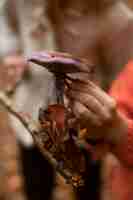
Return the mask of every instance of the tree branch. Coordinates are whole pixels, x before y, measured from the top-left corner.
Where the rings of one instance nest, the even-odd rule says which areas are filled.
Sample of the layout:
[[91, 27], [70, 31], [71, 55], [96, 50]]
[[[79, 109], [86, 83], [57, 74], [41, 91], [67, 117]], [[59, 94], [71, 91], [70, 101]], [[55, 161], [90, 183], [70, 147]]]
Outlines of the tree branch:
[[11, 100], [8, 97], [4, 92], [0, 92], [0, 103], [6, 110], [20, 121], [26, 129], [32, 136], [36, 145], [38, 146], [42, 153], [49, 161], [57, 172], [62, 176], [63, 176], [67, 183], [69, 183], [73, 185], [74, 187], [73, 178], [73, 177], [66, 169], [64, 170], [47, 150], [45, 149], [44, 148], [41, 142], [41, 139], [40, 141], [38, 136], [37, 136], [40, 130], [39, 131], [39, 126], [37, 126], [37, 124], [30, 119], [28, 118], [24, 115], [18, 112], [13, 108]]

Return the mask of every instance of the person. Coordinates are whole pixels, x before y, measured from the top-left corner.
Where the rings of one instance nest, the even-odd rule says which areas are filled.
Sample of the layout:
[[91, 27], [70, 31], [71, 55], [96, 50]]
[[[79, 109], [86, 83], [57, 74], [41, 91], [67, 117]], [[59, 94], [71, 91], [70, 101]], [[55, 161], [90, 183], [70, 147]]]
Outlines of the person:
[[[58, 0], [52, 1], [49, 0], [48, 15], [52, 24], [58, 49], [61, 51], [71, 53], [77, 57], [82, 57], [87, 59], [95, 65], [96, 65], [96, 76], [100, 86], [107, 92], [112, 85], [112, 81], [116, 78], [123, 68], [133, 57], [133, 45], [132, 41], [133, 33], [133, 15], [131, 10], [127, 8], [124, 1], [119, 0], [113, 1], [95, 0], [91, 1], [85, 0], [78, 0], [64, 1]], [[107, 131], [114, 133], [114, 137], [120, 135], [115, 133], [117, 132], [117, 128], [112, 128], [112, 123], [105, 123], [105, 126], [93, 126], [92, 120], [99, 124], [101, 119], [107, 121], [105, 117], [109, 118], [107, 110], [104, 108], [107, 102], [98, 104], [98, 106], [93, 94], [101, 96], [100, 103], [102, 100], [104, 95], [99, 92], [100, 89], [97, 90], [98, 94], [94, 93], [96, 92], [95, 87], [90, 94], [90, 85], [87, 81], [86, 85], [87, 89], [85, 92], [79, 83], [73, 92], [70, 96], [72, 100], [73, 110], [78, 117], [81, 116], [79, 121], [85, 122], [89, 125], [88, 129], [92, 129], [89, 132], [97, 134], [102, 133], [105, 135]], [[103, 160], [103, 168], [99, 171], [104, 171], [102, 174], [102, 182], [104, 182], [101, 190], [102, 198], [100, 199], [120, 199], [119, 194], [123, 200], [125, 194], [120, 193], [118, 187], [124, 192], [128, 185], [123, 186], [126, 181], [122, 179], [126, 171], [119, 166], [121, 166], [117, 158], [119, 158], [115, 153], [103, 156], [104, 150], [102, 147], [101, 152]], [[112, 173], [116, 174], [117, 179], [121, 177], [117, 185], [109, 180], [115, 179], [110, 177]], [[119, 123], [122, 125], [121, 129], [124, 131], [126, 125]], [[113, 100], [112, 107], [117, 107], [115, 101]], [[90, 108], [90, 101], [91, 103], [91, 109], [87, 110], [86, 106]], [[100, 151], [98, 147], [104, 144], [97, 146], [98, 149], [96, 155]], [[120, 169], [114, 172], [114, 167]], [[110, 90], [109, 94], [113, 95], [112, 90]], [[117, 119], [115, 125], [119, 125]], [[73, 99], [76, 101], [73, 106]], [[122, 141], [119, 137], [117, 141]], [[110, 144], [106, 146], [110, 149]], [[103, 131], [105, 127], [108, 130]], [[76, 87], [72, 83], [72, 87]], [[95, 112], [99, 112], [96, 116]], [[96, 117], [99, 113], [100, 117]], [[109, 132], [107, 135], [112, 135]], [[116, 111], [116, 108], [112, 109]], [[112, 192], [115, 188], [116, 190]]]
[[[20, 111], [24, 112], [28, 112], [32, 117], [35, 121], [38, 117], [38, 110], [42, 104], [43, 105], [46, 106], [48, 102], [49, 102], [53, 92], [53, 87], [52, 78], [50, 74], [44, 70], [41, 69], [37, 70], [33, 66], [29, 66], [26, 62], [24, 57], [28, 55], [33, 51], [47, 48], [48, 49], [52, 48], [51, 36], [47, 23], [46, 19], [43, 15], [45, 5], [45, 1], [28, 1], [26, 4], [25, 1], [18, 1], [15, 0], [11, 1], [6, 1], [3, 6], [2, 13], [0, 16], [0, 20], [2, 29], [0, 41], [2, 45], [0, 49], [0, 55], [2, 59], [3, 65], [5, 69], [9, 69], [10, 73], [11, 79], [16, 79], [13, 81], [13, 85], [9, 85], [6, 89], [9, 95], [13, 93], [13, 106]], [[55, 177], [54, 169], [45, 157], [43, 156], [35, 145], [31, 136], [17, 120], [11, 116], [9, 116], [9, 119], [11, 127], [14, 130], [19, 151], [21, 169], [24, 182], [24, 186], [25, 196], [28, 199], [51, 199]]]
[[133, 80], [132, 76], [133, 70], [133, 61], [131, 60], [120, 73], [115, 81], [113, 82], [108, 94], [101, 89], [90, 81], [85, 82], [80, 80], [76, 82], [72, 82], [69, 89], [65, 92], [70, 102], [71, 100], [72, 109], [78, 119], [79, 123], [88, 130], [88, 134], [82, 137], [87, 139], [90, 138], [101, 142], [96, 145], [94, 152], [99, 155], [99, 151], [101, 152], [100, 154], [101, 158], [105, 156], [105, 149], [103, 144], [108, 144], [106, 150], [110, 152], [116, 156], [119, 160], [119, 164], [113, 167], [107, 181], [111, 196], [108, 196], [107, 199], [120, 200], [131, 200], [133, 193], [133, 129]]
[[[53, 27], [55, 33], [55, 37], [57, 45], [59, 50], [71, 53], [78, 57], [84, 57], [93, 62], [98, 66], [97, 73], [99, 77], [99, 81], [104, 88], [108, 88], [111, 82], [115, 77], [119, 70], [121, 70], [127, 61], [131, 59], [132, 55], [132, 41], [128, 38], [132, 38], [132, 13], [125, 7], [121, 1], [106, 1], [100, 0], [97, 7], [97, 1], [90, 2], [86, 0], [82, 1], [58, 1], [60, 0], [50, 1], [52, 7], [49, 8], [50, 13], [49, 18], [51, 18]], [[79, 96], [82, 100], [82, 102], [80, 98], [77, 104], [72, 106], [77, 116], [82, 114], [83, 120], [80, 121], [88, 121], [88, 117], [92, 123], [92, 119], [98, 123], [100, 123], [100, 120], [111, 121], [111, 123], [103, 123], [103, 125], [95, 126], [90, 123], [90, 127], [87, 129], [96, 130], [92, 133], [102, 133], [106, 126], [106, 131], [111, 132], [112, 129], [117, 131], [117, 127], [112, 128], [112, 120], [105, 118], [111, 118], [108, 115], [110, 110], [113, 110], [114, 115], [113, 115], [117, 122], [115, 125], [118, 125], [119, 120], [117, 118], [116, 106], [113, 99], [112, 101], [111, 108], [106, 109], [104, 108], [106, 104], [110, 98], [102, 92], [102, 94], [97, 89], [99, 96], [103, 96], [107, 98], [103, 106], [99, 107], [99, 103], [95, 105], [91, 104], [93, 107], [92, 112], [96, 105], [96, 107], [98, 112], [97, 114], [87, 111], [82, 104], [86, 104], [84, 96], [84, 92], [82, 91]], [[39, 97], [37, 93], [38, 92], [32, 84], [36, 82], [38, 84], [39, 77], [33, 66], [33, 71], [32, 76], [34, 80], [26, 85], [24, 83], [28, 96], [25, 104], [22, 98], [23, 96], [22, 91], [23, 87], [19, 87], [18, 92], [20, 98], [16, 98], [18, 103], [23, 101], [23, 103], [29, 111], [30, 107], [26, 104], [33, 91], [35, 91], [34, 96]], [[26, 54], [34, 50], [32, 48], [28, 49], [27, 47], [29, 44], [29, 40], [27, 40], [27, 35], [30, 33], [35, 33], [31, 36], [37, 35], [31, 27], [33, 24], [29, 23], [31, 26], [26, 26], [27, 22], [25, 16], [28, 16], [30, 12], [26, 15], [23, 13], [25, 9], [20, 9], [21, 13], [20, 19], [23, 24], [21, 24], [21, 28], [22, 34], [24, 40]], [[121, 129], [123, 130], [126, 129], [126, 125], [122, 123], [120, 119], [120, 124], [123, 125]], [[108, 138], [112, 141], [119, 134], [114, 134], [112, 138]], [[42, 45], [42, 38], [39, 33], [40, 44]], [[68, 95], [73, 99], [73, 92]], [[44, 80], [44, 77], [40, 71], [42, 79]], [[23, 137], [19, 137], [20, 142]], [[31, 41], [32, 47], [34, 47], [33, 43]], [[36, 40], [36, 44], [38, 44], [38, 40]], [[79, 101], [82, 103], [79, 106]], [[98, 102], [93, 99], [95, 103]], [[99, 117], [97, 117], [98, 113], [100, 115]], [[55, 7], [59, 5], [59, 8]], [[41, 84], [44, 84], [43, 80]], [[86, 85], [89, 85], [88, 81]], [[38, 107], [39, 105], [38, 101], [37, 103]], [[106, 135], [112, 135], [109, 133]], [[89, 94], [90, 91], [87, 90]], [[48, 98], [46, 96], [45, 100]], [[75, 99], [77, 96], [75, 94]], [[123, 51], [120, 50], [123, 48]], [[89, 98], [92, 99], [92, 96]], [[26, 7], [26, 11], [28, 10]], [[106, 124], [110, 124], [110, 126]], [[88, 94], [87, 99], [88, 101]], [[121, 40], [119, 38], [120, 36]]]

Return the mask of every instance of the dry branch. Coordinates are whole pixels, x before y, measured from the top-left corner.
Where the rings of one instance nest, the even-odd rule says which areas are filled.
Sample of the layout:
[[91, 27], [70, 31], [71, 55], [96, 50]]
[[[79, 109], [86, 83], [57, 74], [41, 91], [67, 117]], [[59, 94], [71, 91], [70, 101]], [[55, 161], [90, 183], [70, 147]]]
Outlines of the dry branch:
[[0, 92], [0, 103], [8, 112], [19, 120], [30, 134], [32, 135], [35, 143], [39, 148], [44, 156], [47, 158], [54, 168], [59, 174], [63, 176], [67, 183], [71, 183], [73, 186], [73, 180], [72, 176], [68, 171], [64, 170], [52, 156], [49, 152], [44, 149], [38, 137], [36, 136], [39, 131], [39, 125], [35, 124], [32, 120], [26, 117], [25, 115], [21, 114], [15, 110], [12, 106], [12, 102], [11, 101], [8, 97], [4, 92]]

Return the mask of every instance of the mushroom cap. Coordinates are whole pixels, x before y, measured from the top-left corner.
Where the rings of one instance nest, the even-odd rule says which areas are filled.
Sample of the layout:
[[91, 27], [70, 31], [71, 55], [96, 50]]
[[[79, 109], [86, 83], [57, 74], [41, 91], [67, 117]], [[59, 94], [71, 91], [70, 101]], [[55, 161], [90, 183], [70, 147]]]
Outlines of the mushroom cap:
[[90, 73], [94, 67], [94, 65], [89, 63], [88, 62], [88, 61], [84, 59], [74, 58], [71, 54], [58, 52], [52, 51], [41, 51], [43, 52], [38, 52], [31, 55], [28, 59], [29, 62], [32, 62], [39, 65], [40, 65], [44, 67], [48, 69], [47, 70], [55, 74], [61, 73], [59, 74], [71, 73], [75, 73], [79, 72]]

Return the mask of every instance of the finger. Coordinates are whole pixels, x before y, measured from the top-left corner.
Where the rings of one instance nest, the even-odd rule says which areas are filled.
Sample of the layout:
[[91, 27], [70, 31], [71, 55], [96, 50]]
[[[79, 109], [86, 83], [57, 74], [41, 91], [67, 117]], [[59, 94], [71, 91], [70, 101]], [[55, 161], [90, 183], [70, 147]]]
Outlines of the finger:
[[110, 114], [97, 99], [92, 96], [85, 93], [74, 90], [69, 90], [66, 95], [71, 99], [77, 101], [78, 101], [82, 104], [92, 112], [93, 112], [97, 115], [104, 121], [108, 121], [109, 118], [110, 120]]
[[[99, 117], [93, 112], [92, 112], [85, 107], [84, 105], [77, 101], [73, 102], [71, 104], [71, 109], [72, 109], [74, 114], [76, 117], [76, 118], [80, 120], [80, 124], [82, 124], [84, 126], [85, 123], [85, 126], [89, 124], [92, 124], [100, 126], [102, 123]], [[87, 120], [87, 124], [86, 122]]]
[[114, 99], [107, 94], [101, 89], [92, 82], [90, 81], [82, 82], [84, 81], [75, 80], [77, 81], [72, 82], [72, 84], [70, 84], [70, 88], [74, 90], [79, 90], [81, 92], [87, 93], [91, 95], [97, 99], [102, 105], [108, 109], [108, 111], [112, 111], [116, 109], [116, 103]]

